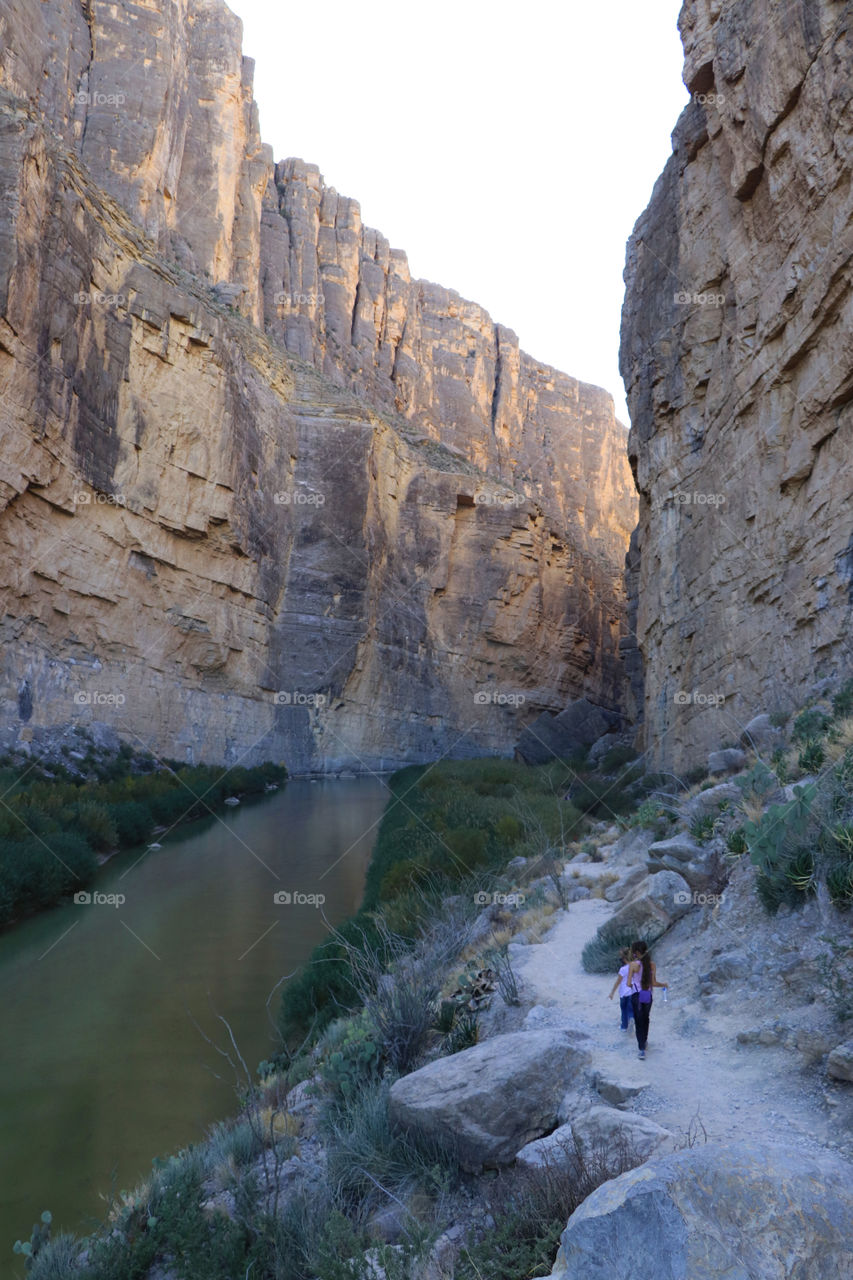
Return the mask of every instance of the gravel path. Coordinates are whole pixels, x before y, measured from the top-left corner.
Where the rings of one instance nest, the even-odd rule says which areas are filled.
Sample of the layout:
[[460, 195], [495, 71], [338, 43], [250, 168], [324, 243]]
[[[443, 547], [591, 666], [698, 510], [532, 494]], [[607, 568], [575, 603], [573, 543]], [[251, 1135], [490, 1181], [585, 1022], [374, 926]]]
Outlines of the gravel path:
[[853, 1157], [853, 1145], [841, 1127], [834, 1125], [817, 1072], [803, 1070], [795, 1056], [780, 1048], [739, 1046], [735, 1041], [737, 1031], [751, 1027], [752, 1015], [738, 1011], [737, 1001], [705, 1010], [700, 1000], [679, 994], [679, 986], [693, 988], [694, 982], [674, 971], [668, 972], [659, 948], [656, 955], [659, 979], [670, 983], [667, 1004], [656, 990], [646, 1060], [639, 1060], [632, 1022], [627, 1033], [620, 1032], [618, 994], [610, 1001], [606, 998], [615, 978], [585, 974], [581, 964], [582, 948], [614, 910], [610, 903], [594, 898], [573, 903], [539, 944], [528, 947], [514, 962], [525, 984], [525, 996], [535, 1003], [559, 1007], [583, 1025], [590, 1036], [594, 1070], [633, 1084], [649, 1083], [631, 1107], [672, 1131], [678, 1141], [683, 1140], [697, 1112], [710, 1141], [751, 1140], [782, 1142], [805, 1150], [834, 1149]]

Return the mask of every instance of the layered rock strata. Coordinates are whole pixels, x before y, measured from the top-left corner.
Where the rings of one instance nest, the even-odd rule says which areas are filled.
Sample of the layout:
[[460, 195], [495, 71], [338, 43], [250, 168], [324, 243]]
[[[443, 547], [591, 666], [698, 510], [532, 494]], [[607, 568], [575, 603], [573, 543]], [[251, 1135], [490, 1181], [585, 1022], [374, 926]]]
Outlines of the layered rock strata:
[[673, 154], [628, 245], [621, 356], [632, 421], [630, 453], [640, 495], [640, 520], [630, 562], [631, 607], [645, 671], [644, 692], [635, 654], [629, 658], [635, 694], [645, 709], [645, 744], [655, 764], [678, 768], [702, 760], [721, 739], [735, 741], [756, 712], [789, 711], [807, 699], [817, 680], [836, 680], [849, 671], [853, 562], [853, 456], [853, 196], [850, 181], [853, 141], [851, 4], [789, 0], [782, 5], [763, 0], [687, 0], [679, 20], [685, 52], [684, 81], [692, 96], [673, 133]]
[[[240, 23], [216, 0], [162, 0], [145, 6], [9, 0], [0, 19], [0, 551], [3, 565], [0, 724], [4, 745], [21, 744], [49, 725], [101, 721], [160, 754], [191, 760], [283, 759], [294, 771], [389, 767], [404, 760], [509, 751], [523, 722], [579, 696], [613, 708], [621, 699], [622, 555], [632, 517], [630, 480], [610, 397], [534, 362], [479, 308], [422, 281], [403, 284], [405, 260], [359, 224], [357, 205], [323, 189], [313, 222], [286, 202], [322, 185], [315, 171], [294, 161], [277, 166], [260, 140], [249, 63], [240, 53]], [[324, 302], [296, 302], [315, 277]]]

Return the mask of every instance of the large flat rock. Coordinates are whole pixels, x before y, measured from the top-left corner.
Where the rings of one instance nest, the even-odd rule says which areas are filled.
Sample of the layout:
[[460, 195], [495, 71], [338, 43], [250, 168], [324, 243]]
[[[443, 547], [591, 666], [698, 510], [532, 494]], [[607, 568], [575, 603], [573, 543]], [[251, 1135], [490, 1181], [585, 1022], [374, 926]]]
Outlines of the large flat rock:
[[439, 1059], [395, 1082], [390, 1091], [390, 1115], [394, 1124], [438, 1140], [455, 1151], [463, 1168], [473, 1172], [510, 1163], [522, 1147], [555, 1128], [559, 1106], [567, 1089], [577, 1082], [592, 1059], [582, 1036], [576, 1031], [552, 1028], [501, 1035], [451, 1056]]
[[816, 1157], [781, 1147], [707, 1146], [658, 1157], [600, 1187], [572, 1214], [563, 1235], [553, 1276], [568, 1280], [698, 1280], [850, 1280], [853, 1227], [853, 1166], [828, 1153]]

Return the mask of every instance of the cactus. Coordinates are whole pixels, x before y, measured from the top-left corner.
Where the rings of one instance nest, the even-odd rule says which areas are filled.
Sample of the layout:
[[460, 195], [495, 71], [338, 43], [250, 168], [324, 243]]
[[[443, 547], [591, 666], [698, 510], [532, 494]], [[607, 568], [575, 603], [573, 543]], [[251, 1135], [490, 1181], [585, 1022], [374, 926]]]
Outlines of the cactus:
[[26, 1260], [25, 1266], [28, 1272], [31, 1268], [34, 1260], [40, 1251], [50, 1240], [50, 1228], [52, 1221], [52, 1214], [46, 1209], [41, 1215], [40, 1222], [33, 1225], [30, 1241], [16, 1240], [12, 1249], [15, 1254], [23, 1255]]

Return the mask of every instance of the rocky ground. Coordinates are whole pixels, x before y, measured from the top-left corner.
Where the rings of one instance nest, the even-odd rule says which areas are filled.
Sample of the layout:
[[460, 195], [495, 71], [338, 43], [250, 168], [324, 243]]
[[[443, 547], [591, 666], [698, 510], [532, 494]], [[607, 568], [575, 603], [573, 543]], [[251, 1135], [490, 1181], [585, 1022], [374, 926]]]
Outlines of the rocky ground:
[[[565, 1012], [588, 1033], [593, 1075], [639, 1091], [627, 1105], [638, 1114], [652, 1119], [673, 1134], [673, 1143], [686, 1141], [690, 1133], [701, 1141], [774, 1141], [809, 1151], [834, 1148], [853, 1158], [853, 1130], [849, 1127], [850, 1107], [843, 1084], [828, 1082], [823, 1068], [793, 1046], [738, 1042], [778, 1023], [782, 1031], [810, 1021], [815, 1042], [833, 1040], [831, 1028], [824, 1032], [814, 1004], [800, 1005], [779, 979], [762, 975], [750, 991], [740, 978], [718, 994], [701, 996], [702, 976], [712, 967], [715, 936], [723, 934], [721, 924], [696, 917], [703, 907], [680, 921], [655, 949], [658, 973], [669, 985], [667, 1004], [656, 991], [646, 1060], [639, 1061], [632, 1022], [627, 1033], [620, 1032], [618, 998], [607, 1000], [614, 979], [585, 973], [581, 964], [581, 950], [614, 909], [607, 901], [593, 898], [572, 903], [538, 945], [526, 947], [516, 964], [527, 999]], [[846, 1117], [846, 1125], [839, 1126], [839, 1111]]]

